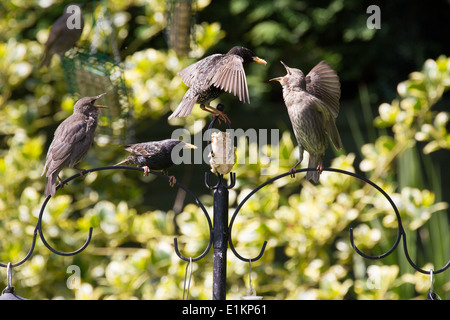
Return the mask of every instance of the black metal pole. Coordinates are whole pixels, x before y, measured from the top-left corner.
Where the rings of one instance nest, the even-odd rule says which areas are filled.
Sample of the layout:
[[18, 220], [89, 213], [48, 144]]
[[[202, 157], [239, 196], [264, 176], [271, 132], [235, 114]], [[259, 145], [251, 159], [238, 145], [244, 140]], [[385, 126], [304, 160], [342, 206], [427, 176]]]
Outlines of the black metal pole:
[[228, 189], [223, 185], [223, 181], [221, 178], [217, 187], [214, 191], [213, 232], [213, 300], [226, 300], [226, 267], [227, 259], [228, 237], [228, 204], [229, 198]]

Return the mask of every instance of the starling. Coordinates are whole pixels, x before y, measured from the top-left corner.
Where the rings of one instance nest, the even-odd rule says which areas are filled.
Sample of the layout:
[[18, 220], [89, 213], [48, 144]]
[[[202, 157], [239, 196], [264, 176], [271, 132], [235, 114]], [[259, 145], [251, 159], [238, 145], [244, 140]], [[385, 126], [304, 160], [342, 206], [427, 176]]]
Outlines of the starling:
[[54, 196], [56, 191], [56, 179], [62, 182], [59, 176], [59, 172], [66, 166], [77, 169], [81, 172], [84, 170], [75, 167], [86, 155], [93, 142], [94, 136], [94, 132], [97, 126], [97, 120], [100, 109], [105, 106], [94, 105], [95, 101], [106, 93], [91, 97], [85, 97], [78, 100], [75, 104], [73, 114], [64, 120], [55, 131], [53, 140], [48, 151], [46, 161], [42, 175], [46, 172], [47, 182], [45, 192], [45, 196], [49, 195]]
[[[45, 44], [44, 56], [39, 68], [48, 67], [51, 61], [53, 54], [56, 54], [62, 58], [65, 52], [73, 47], [81, 37], [84, 26], [84, 21], [81, 15], [80, 5], [76, 4], [66, 6], [64, 10], [64, 14], [56, 20], [50, 30], [48, 38]], [[75, 17], [78, 13], [80, 13], [80, 17]]]
[[[166, 170], [174, 164], [172, 152], [177, 145], [181, 143], [183, 144], [182, 149], [196, 149], [196, 145], [189, 144], [177, 139], [165, 139], [167, 140], [155, 141], [133, 144], [125, 146], [125, 150], [131, 153], [126, 159], [116, 164], [117, 166], [127, 162], [135, 163], [139, 167], [144, 168], [144, 176], [147, 176], [150, 170], [162, 170], [164, 174], [168, 176], [168, 171]], [[169, 176], [169, 183], [172, 187], [176, 182], [176, 178], [173, 176]]]
[[223, 91], [232, 92], [235, 96], [237, 95], [240, 101], [250, 103], [244, 67], [244, 63], [255, 62], [265, 65], [266, 61], [258, 57], [249, 49], [239, 46], [235, 46], [227, 54], [213, 54], [193, 64], [178, 72], [185, 84], [190, 87], [177, 108], [169, 117], [169, 119], [176, 117], [185, 117], [190, 114], [195, 104], [199, 103], [202, 109], [214, 114], [225, 121], [230, 121], [224, 113], [209, 105], [211, 101], [219, 97]]
[[325, 61], [321, 61], [305, 77], [302, 71], [294, 68], [290, 68], [281, 61], [287, 72], [285, 76], [272, 79], [269, 81], [278, 81], [282, 85], [284, 101], [286, 105], [295, 136], [299, 146], [300, 158], [296, 165], [290, 169], [291, 176], [295, 176], [296, 167], [302, 162], [304, 149], [310, 154], [308, 168], [317, 168], [317, 171], [307, 171], [306, 179], [318, 182], [320, 174], [323, 169], [323, 158], [328, 145], [328, 135], [337, 151], [342, 148], [342, 144], [339, 133], [336, 126], [335, 121], [339, 111], [340, 85], [339, 78], [333, 69]]

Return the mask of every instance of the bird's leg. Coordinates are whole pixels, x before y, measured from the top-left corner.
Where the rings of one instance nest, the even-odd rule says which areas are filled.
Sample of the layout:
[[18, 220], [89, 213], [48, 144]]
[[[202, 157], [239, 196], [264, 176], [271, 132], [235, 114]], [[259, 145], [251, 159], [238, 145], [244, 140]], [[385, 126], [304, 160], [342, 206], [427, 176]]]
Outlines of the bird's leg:
[[78, 172], [79, 170], [80, 176], [83, 180], [85, 177], [86, 172], [87, 174], [87, 170], [75, 167], [73, 168], [76, 169]]
[[175, 176], [171, 175], [173, 176], [169, 176], [169, 184], [172, 188], [175, 184], [176, 182], [176, 180]]
[[60, 183], [61, 187], [62, 189], [66, 183], [63, 182], [63, 181], [59, 176], [58, 174], [57, 178]]
[[299, 147], [299, 160], [294, 167], [292, 167], [289, 171], [289, 175], [290, 173], [291, 178], [295, 178], [296, 168], [303, 160], [303, 154], [304, 150], [300, 145]]
[[296, 166], [293, 166], [289, 171], [289, 175], [290, 173], [291, 178], [295, 178], [296, 168], [301, 162], [303, 160], [299, 160], [295, 165]]
[[206, 111], [213, 114], [214, 116], [218, 118], [220, 124], [220, 120], [222, 120], [226, 122], [231, 123], [231, 122], [228, 117], [225, 113], [211, 106], [206, 106], [202, 104], [200, 106], [202, 110]]
[[317, 172], [318, 170], [319, 176], [323, 171], [323, 160], [324, 156], [322, 155], [320, 158], [320, 159], [319, 163], [317, 167]]
[[144, 166], [142, 167], [144, 170], [144, 176], [148, 176], [148, 175], [150, 172], [150, 170], [148, 166]]
[[[214, 108], [210, 106], [205, 106], [203, 103], [202, 105], [201, 103], [200, 108], [203, 110], [212, 114], [213, 114], [214, 117], [218, 117], [218, 116], [217, 112], [212, 111], [212, 110], [206, 108], [210, 108], [214, 109]], [[221, 124], [220, 118], [217, 120], [219, 120], [219, 124]]]
[[168, 176], [169, 185], [172, 187], [175, 185], [176, 181], [175, 175], [174, 177], [173, 175], [171, 176], [168, 175], [168, 171], [167, 169], [163, 169], [163, 175], [164, 173], [167, 177]]

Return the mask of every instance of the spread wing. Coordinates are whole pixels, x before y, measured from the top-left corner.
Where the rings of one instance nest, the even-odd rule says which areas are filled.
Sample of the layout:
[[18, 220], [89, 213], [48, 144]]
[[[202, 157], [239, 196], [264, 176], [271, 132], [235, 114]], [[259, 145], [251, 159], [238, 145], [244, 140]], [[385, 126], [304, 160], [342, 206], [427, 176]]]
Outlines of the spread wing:
[[339, 107], [339, 101], [341, 92], [340, 87], [339, 77], [329, 64], [324, 61], [321, 61], [310, 71], [306, 77], [306, 90], [313, 95], [322, 101], [334, 118], [338, 117]]
[[227, 92], [233, 93], [234, 95], [238, 97], [240, 101], [250, 103], [250, 102], [245, 72], [243, 65], [243, 58], [239, 56], [231, 54], [232, 55], [225, 55], [219, 62], [214, 73], [214, 75], [211, 81], [211, 84]]
[[181, 76], [182, 81], [188, 86], [191, 87], [199, 83], [203, 82], [209, 87], [210, 83], [209, 83], [212, 76], [211, 72], [214, 68], [215, 62], [223, 56], [222, 54], [213, 54], [185, 68], [177, 73], [177, 74]]

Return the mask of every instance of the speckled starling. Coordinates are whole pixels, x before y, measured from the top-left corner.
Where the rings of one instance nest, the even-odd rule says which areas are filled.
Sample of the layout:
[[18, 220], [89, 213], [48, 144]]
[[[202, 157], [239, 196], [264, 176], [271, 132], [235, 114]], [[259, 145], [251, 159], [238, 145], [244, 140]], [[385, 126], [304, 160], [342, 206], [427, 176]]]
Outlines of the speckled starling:
[[85, 97], [78, 100], [75, 104], [73, 114], [67, 118], [59, 125], [55, 131], [53, 140], [48, 151], [46, 161], [42, 175], [46, 172], [47, 182], [45, 190], [45, 196], [49, 195], [54, 196], [56, 189], [56, 179], [61, 180], [58, 175], [61, 170], [66, 166], [79, 170], [81, 173], [83, 170], [75, 167], [79, 162], [83, 160], [87, 153], [93, 142], [99, 111], [104, 106], [94, 105], [95, 101], [106, 93], [91, 97]]
[[228, 117], [222, 112], [210, 106], [210, 102], [218, 97], [225, 91], [237, 95], [240, 101], [250, 103], [246, 77], [244, 69], [244, 64], [251, 62], [255, 62], [266, 65], [266, 61], [258, 57], [249, 49], [239, 46], [235, 46], [227, 54], [213, 54], [187, 67], [178, 73], [186, 85], [190, 87], [177, 108], [168, 118], [185, 117], [190, 114], [195, 104], [199, 103], [202, 109], [218, 116], [225, 121], [229, 121]]
[[320, 174], [323, 169], [323, 158], [328, 145], [328, 136], [337, 150], [342, 149], [342, 144], [339, 133], [336, 126], [335, 121], [339, 111], [340, 85], [339, 79], [335, 71], [325, 61], [321, 61], [305, 77], [302, 71], [294, 68], [290, 68], [281, 61], [287, 72], [285, 76], [272, 79], [269, 81], [277, 81], [281, 83], [283, 90], [283, 96], [288, 112], [295, 136], [299, 146], [300, 158], [296, 165], [290, 169], [291, 176], [295, 175], [296, 167], [302, 162], [304, 149], [310, 154], [308, 168], [317, 168], [317, 171], [307, 171], [306, 179], [318, 182]]
[[[125, 150], [131, 153], [126, 159], [116, 164], [116, 166], [129, 162], [131, 162], [144, 169], [144, 176], [148, 175], [150, 170], [162, 170], [164, 174], [168, 176], [168, 171], [166, 170], [174, 164], [174, 160], [177, 154], [172, 154], [173, 149], [179, 144], [183, 143], [182, 149], [196, 149], [196, 145], [189, 144], [177, 139], [166, 139], [166, 140], [146, 142], [129, 145], [125, 147]], [[173, 176], [169, 176], [169, 183], [172, 187], [176, 182], [176, 178]]]
[[80, 38], [84, 27], [84, 23], [79, 4], [73, 4], [65, 7], [63, 15], [56, 20], [50, 30], [48, 38], [45, 44], [44, 56], [39, 68], [48, 67], [54, 54], [56, 54], [62, 58], [65, 52], [75, 46], [75, 45]]

